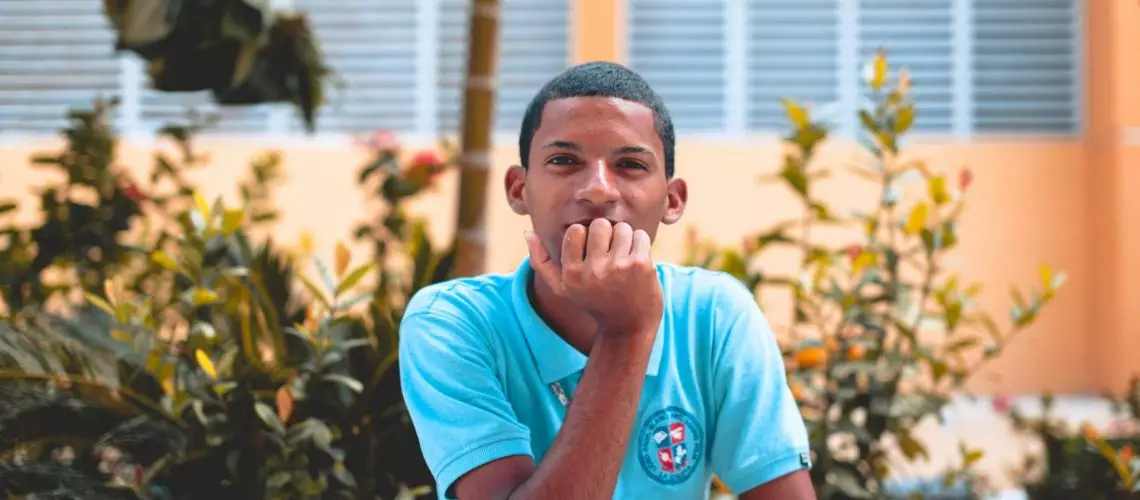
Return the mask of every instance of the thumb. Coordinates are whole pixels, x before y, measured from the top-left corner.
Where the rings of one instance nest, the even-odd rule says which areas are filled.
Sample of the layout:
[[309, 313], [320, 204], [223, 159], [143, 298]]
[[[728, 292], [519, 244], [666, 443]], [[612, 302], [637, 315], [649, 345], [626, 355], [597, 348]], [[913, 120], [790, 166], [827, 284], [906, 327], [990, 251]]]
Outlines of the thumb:
[[530, 266], [549, 286], [555, 290], [560, 290], [562, 285], [560, 267], [552, 258], [534, 231], [527, 231], [523, 234], [528, 247], [530, 258]]

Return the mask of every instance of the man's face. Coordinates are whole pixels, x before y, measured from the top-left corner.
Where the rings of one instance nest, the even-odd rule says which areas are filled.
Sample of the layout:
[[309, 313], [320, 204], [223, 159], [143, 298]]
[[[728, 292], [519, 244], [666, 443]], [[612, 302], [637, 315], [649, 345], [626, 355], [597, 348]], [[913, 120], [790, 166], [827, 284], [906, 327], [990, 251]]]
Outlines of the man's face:
[[527, 169], [515, 166], [508, 171], [505, 181], [508, 200], [516, 213], [530, 215], [534, 229], [553, 258], [560, 259], [562, 240], [567, 229], [575, 223], [587, 226], [594, 218], [608, 218], [612, 223], [627, 222], [635, 229], [644, 230], [654, 239], [659, 223], [672, 224], [681, 218], [687, 199], [687, 188], [680, 178], [667, 179], [665, 173], [664, 148], [655, 128], [653, 110], [643, 105], [615, 98], [595, 97], [575, 97], [550, 101], [544, 107], [539, 127], [532, 140]]

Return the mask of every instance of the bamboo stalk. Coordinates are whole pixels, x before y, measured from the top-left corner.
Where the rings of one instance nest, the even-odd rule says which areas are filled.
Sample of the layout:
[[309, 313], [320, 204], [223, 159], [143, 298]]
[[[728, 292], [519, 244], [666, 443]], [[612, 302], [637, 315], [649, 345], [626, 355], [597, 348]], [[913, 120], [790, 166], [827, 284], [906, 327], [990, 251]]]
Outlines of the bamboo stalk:
[[499, 48], [499, 0], [473, 0], [470, 17], [466, 82], [464, 93], [458, 208], [454, 247], [456, 254], [455, 266], [452, 272], [453, 276], [473, 276], [484, 272], [486, 252], [486, 223], [488, 176], [490, 170], [491, 138], [495, 104]]

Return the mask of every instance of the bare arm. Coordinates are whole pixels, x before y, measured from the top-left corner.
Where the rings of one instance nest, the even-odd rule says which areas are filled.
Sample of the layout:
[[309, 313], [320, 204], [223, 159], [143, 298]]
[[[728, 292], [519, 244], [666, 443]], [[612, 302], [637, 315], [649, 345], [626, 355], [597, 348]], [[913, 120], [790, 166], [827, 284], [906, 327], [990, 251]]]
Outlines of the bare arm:
[[560, 266], [556, 263], [532, 233], [527, 240], [536, 274], [561, 295], [577, 303], [597, 320], [598, 328], [587, 365], [563, 425], [537, 469], [529, 457], [512, 457], [487, 463], [460, 478], [456, 483], [456, 493], [461, 500], [546, 499], [586, 500], [612, 498], [639, 405], [647, 364], [661, 317], [663, 298], [655, 267], [650, 255], [650, 238], [644, 231], [634, 231], [626, 222], [611, 226], [605, 218], [591, 222], [587, 249], [586, 227], [573, 225], [564, 236]]
[[[645, 370], [656, 330], [632, 335], [599, 335], [563, 426], [543, 461], [537, 468], [529, 457], [517, 456], [491, 462], [467, 474], [456, 483], [456, 496], [462, 500], [491, 500], [545, 498], [557, 498], [571, 500], [612, 498], [636, 415], [645, 376]], [[590, 456], [591, 460], [582, 460], [582, 456]], [[573, 469], [573, 474], [564, 473]]]
[[756, 487], [740, 495], [740, 500], [816, 500], [816, 495], [807, 469], [801, 469]]

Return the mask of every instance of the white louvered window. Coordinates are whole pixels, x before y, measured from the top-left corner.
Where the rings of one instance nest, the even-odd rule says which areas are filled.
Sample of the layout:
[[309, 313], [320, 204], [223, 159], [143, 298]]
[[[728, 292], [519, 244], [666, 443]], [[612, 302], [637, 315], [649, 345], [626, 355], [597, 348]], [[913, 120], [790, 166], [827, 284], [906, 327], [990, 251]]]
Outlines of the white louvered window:
[[113, 50], [114, 38], [103, 15], [101, 2], [90, 0], [0, 0], [0, 134], [51, 134], [66, 125], [66, 114], [72, 108], [88, 109], [97, 95], [110, 97], [118, 93], [120, 82], [120, 69], [118, 59]]
[[628, 61], [631, 68], [641, 74], [663, 98], [678, 133], [722, 130], [726, 127], [727, 67], [725, 27], [726, 23], [726, 0], [628, 0], [629, 32], [629, 46]]
[[[419, 55], [417, 51], [417, 34], [419, 30], [418, 1], [404, 0], [293, 0], [297, 9], [308, 13], [327, 65], [335, 72], [334, 83], [330, 85], [328, 100], [317, 116], [317, 131], [333, 133], [363, 133], [383, 129], [406, 131], [415, 130], [417, 123], [417, 96]], [[294, 117], [289, 129], [295, 133], [303, 129], [299, 118]]]
[[[526, 108], [533, 96], [545, 82], [566, 68], [570, 61], [569, 31], [570, 27], [569, 0], [502, 0], [501, 9], [497, 91], [494, 129], [506, 132], [518, 132]], [[463, 86], [466, 70], [470, 0], [440, 0], [441, 9], [439, 29], [438, 56], [437, 126], [441, 132], [459, 131], [464, 90]]]
[[867, 85], [860, 81], [860, 68], [880, 48], [887, 49], [892, 67], [908, 67], [918, 107], [914, 132], [963, 136], [992, 133], [1073, 134], [1081, 131], [1081, 0], [627, 0], [629, 8], [629, 65], [656, 87], [670, 109], [679, 132], [779, 133], [788, 127], [780, 99], [786, 96], [809, 104], [839, 126], [837, 132], [847, 136], [857, 132], [854, 110], [866, 100]]
[[1023, 132], [1058, 133], [1072, 133], [1081, 129], [1081, 87], [1079, 80], [1082, 71], [1079, 22], [1083, 2], [1072, 0], [972, 0], [973, 40], [972, 90], [974, 128], [978, 133], [1019, 133]]
[[[168, 93], [149, 90], [144, 63], [131, 53], [114, 53], [114, 34], [98, 0], [0, 0], [0, 136], [52, 134], [64, 125], [68, 108], [87, 108], [97, 94], [122, 98], [119, 123], [122, 133], [148, 135], [167, 123], [183, 122], [192, 108], [222, 118], [206, 134], [293, 136], [304, 133], [301, 120], [290, 104], [247, 106], [218, 106], [206, 92]], [[317, 134], [356, 135], [383, 129], [423, 135], [458, 132], [461, 111], [469, 0], [287, 0], [278, 2], [307, 13], [334, 76], [317, 119]], [[570, 0], [503, 0], [496, 123], [497, 130], [517, 131], [526, 106], [542, 84], [570, 64]]]
[[[880, 48], [887, 49], [889, 63], [895, 67], [906, 67], [911, 77], [916, 105], [914, 132], [948, 133], [953, 130], [953, 82], [952, 49], [953, 0], [862, 0], [859, 5], [858, 18], [859, 55], [861, 61], [870, 60]], [[870, 87], [864, 83], [860, 89], [860, 95], [869, 95]]]
[[814, 109], [839, 101], [839, 0], [748, 0], [747, 34], [747, 83], [748, 129], [779, 130], [787, 124], [781, 98], [792, 98], [803, 104], [811, 103]]

